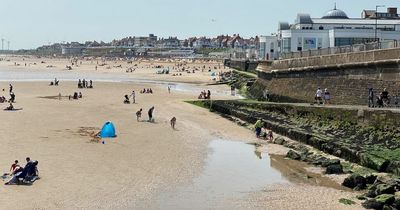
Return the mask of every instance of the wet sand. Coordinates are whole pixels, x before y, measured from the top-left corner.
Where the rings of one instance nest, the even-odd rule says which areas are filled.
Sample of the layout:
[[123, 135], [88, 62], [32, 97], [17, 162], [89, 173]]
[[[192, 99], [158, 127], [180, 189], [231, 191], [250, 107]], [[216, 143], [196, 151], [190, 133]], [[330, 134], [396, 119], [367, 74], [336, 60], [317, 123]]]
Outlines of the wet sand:
[[[179, 189], [192, 187], [194, 182], [204, 172], [214, 151], [209, 145], [217, 139], [231, 140], [246, 143], [264, 143], [254, 138], [252, 132], [204, 109], [185, 103], [184, 100], [196, 99], [196, 90], [207, 89], [221, 92], [215, 98], [231, 99], [235, 98], [224, 94], [230, 91], [228, 86], [206, 86], [199, 84], [191, 91], [174, 90], [169, 95], [166, 84], [127, 82], [94, 82], [95, 89], [76, 89], [76, 82], [68, 82], [60, 78], [60, 86], [48, 86], [48, 82], [13, 82], [15, 92], [17, 96], [15, 107], [24, 109], [16, 112], [0, 112], [0, 142], [3, 151], [0, 155], [0, 170], [5, 173], [14, 159], [19, 159], [22, 164], [26, 156], [39, 161], [40, 179], [31, 186], [0, 186], [0, 209], [174, 209], [160, 203], [160, 197], [179, 195]], [[338, 189], [305, 183], [301, 184], [291, 182], [285, 172], [271, 162], [272, 168], [289, 182], [274, 182], [260, 189], [248, 190], [227, 195], [211, 206], [193, 205], [191, 209], [310, 209], [318, 209], [322, 206], [326, 209], [357, 209], [359, 206], [345, 206], [337, 201], [342, 197], [351, 198], [356, 194]], [[107, 121], [111, 121], [115, 124], [118, 137], [114, 139], [106, 139], [104, 144], [92, 142], [89, 133], [98, 130]], [[123, 95], [130, 93], [132, 89], [139, 90], [144, 88], [153, 88], [154, 94], [136, 94], [137, 104], [123, 104]], [[181, 81], [206, 83], [210, 82], [210, 76], [199, 74], [195, 76], [181, 77]], [[53, 98], [60, 93], [65, 96], [80, 90], [84, 97], [79, 100], [69, 100], [65, 97], [60, 100]], [[21, 71], [50, 71], [42, 68], [25, 70], [20, 66], [15, 67], [4, 66], [4, 60], [0, 65], [0, 75], [2, 69]], [[146, 122], [148, 109], [155, 105], [155, 123]], [[134, 73], [132, 77], [148, 79], [159, 77], [153, 73], [143, 70], [144, 77]], [[144, 108], [143, 121], [136, 122], [135, 112], [140, 108]], [[168, 123], [172, 116], [177, 117], [177, 130], [172, 130]], [[272, 145], [265, 148], [269, 152], [280, 151], [285, 149]], [[0, 87], [7, 90], [0, 95], [7, 95], [8, 82], [0, 82]], [[82, 71], [82, 79], [87, 72], [104, 75], [88, 69]], [[160, 80], [172, 78], [165, 75], [161, 75]], [[125, 72], [116, 72], [118, 77]], [[4, 108], [7, 104], [0, 104], [0, 108]]]

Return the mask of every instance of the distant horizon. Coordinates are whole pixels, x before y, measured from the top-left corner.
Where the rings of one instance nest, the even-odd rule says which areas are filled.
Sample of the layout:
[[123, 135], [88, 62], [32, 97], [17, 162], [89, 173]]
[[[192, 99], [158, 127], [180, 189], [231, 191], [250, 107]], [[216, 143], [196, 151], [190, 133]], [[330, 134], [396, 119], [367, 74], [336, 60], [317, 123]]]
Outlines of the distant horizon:
[[[288, 0], [280, 2], [274, 2], [262, 0], [253, 0], [250, 4], [239, 1], [220, 0], [216, 2], [212, 0], [203, 0], [190, 2], [183, 0], [150, 0], [143, 2], [124, 0], [109, 1], [103, 0], [87, 0], [83, 2], [76, 0], [39, 0], [35, 1], [21, 0], [17, 2], [10, 0], [1, 0], [3, 8], [8, 8], [0, 13], [0, 17], [3, 21], [0, 30], [0, 38], [5, 38], [4, 48], [7, 49], [7, 41], [10, 41], [10, 50], [27, 49], [33, 49], [51, 43], [95, 41], [109, 42], [115, 39], [120, 39], [131, 36], [147, 36], [151, 34], [165, 38], [171, 36], [181, 39], [200, 36], [213, 37], [220, 35], [227, 35], [239, 34], [246, 38], [265, 35], [269, 35], [277, 30], [278, 22], [283, 21], [293, 23], [298, 13], [308, 13], [313, 17], [321, 17], [337, 3], [337, 8], [346, 12], [350, 18], [360, 17], [363, 9], [375, 10], [375, 5], [385, 5], [389, 7], [399, 7], [398, 1], [390, 0], [373, 0], [367, 1], [355, 0], [350, 2], [345, 0], [325, 1], [309, 0], [306, 4], [293, 0]], [[380, 8], [381, 12], [386, 8]]]

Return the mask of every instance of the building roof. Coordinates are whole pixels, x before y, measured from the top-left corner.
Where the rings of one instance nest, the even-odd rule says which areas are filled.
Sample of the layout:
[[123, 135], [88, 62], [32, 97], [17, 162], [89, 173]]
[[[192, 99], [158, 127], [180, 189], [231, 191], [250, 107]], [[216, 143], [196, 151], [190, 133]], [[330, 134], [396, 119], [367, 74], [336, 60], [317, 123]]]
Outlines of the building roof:
[[322, 18], [323, 19], [349, 19], [347, 15], [344, 11], [337, 9], [336, 10], [336, 5], [334, 9], [327, 12]]
[[[313, 18], [312, 20], [313, 24], [345, 24], [364, 25], [374, 25], [375, 23], [375, 19], [364, 19], [360, 18], [342, 19], [331, 19], [317, 18]], [[378, 25], [400, 25], [400, 20], [398, 19], [381, 19], [377, 21]]]
[[309, 14], [307, 14], [299, 13], [297, 16], [296, 20], [295, 22], [299, 24], [312, 24], [312, 20]]

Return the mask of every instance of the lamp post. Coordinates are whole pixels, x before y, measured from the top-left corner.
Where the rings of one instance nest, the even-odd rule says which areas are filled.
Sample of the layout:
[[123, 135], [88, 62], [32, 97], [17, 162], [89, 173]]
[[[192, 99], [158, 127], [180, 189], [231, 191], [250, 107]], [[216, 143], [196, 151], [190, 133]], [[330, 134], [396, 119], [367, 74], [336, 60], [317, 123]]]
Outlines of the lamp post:
[[385, 5], [376, 5], [375, 16], [375, 42], [378, 42], [377, 35], [378, 16], [378, 8], [385, 7]]

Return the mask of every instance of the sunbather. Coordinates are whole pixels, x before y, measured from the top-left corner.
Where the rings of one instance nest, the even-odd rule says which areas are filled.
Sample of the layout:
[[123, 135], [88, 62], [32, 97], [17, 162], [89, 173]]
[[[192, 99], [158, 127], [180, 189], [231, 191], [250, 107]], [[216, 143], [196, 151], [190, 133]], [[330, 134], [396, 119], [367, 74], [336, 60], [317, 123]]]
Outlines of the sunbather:
[[28, 156], [26, 159], [27, 163], [23, 169], [21, 166], [21, 168], [18, 172], [14, 173], [14, 175], [9, 181], [5, 183], [5, 185], [16, 184], [20, 183], [21, 180], [24, 183], [30, 183], [38, 178], [38, 168], [37, 170], [38, 161], [36, 161], [32, 162]]

